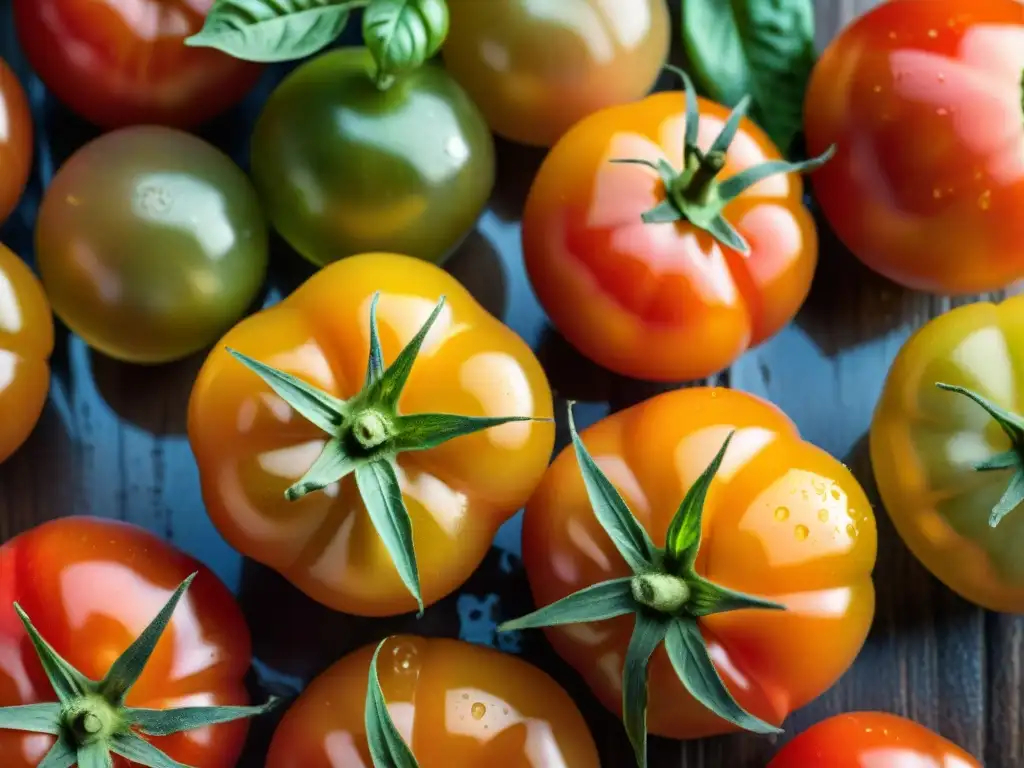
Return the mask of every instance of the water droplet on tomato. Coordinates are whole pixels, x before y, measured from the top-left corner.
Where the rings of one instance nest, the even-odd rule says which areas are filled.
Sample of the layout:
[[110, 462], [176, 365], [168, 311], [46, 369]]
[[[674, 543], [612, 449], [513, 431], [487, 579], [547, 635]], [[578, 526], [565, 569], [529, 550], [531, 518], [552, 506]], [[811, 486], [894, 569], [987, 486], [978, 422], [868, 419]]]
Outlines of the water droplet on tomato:
[[858, 530], [856, 526], [851, 521], [846, 527], [846, 531], [850, 538], [856, 538], [858, 534]]
[[934, 39], [938, 38], [938, 31], [935, 29], [930, 29], [927, 34], [929, 38]]
[[984, 210], [988, 210], [991, 206], [991, 190], [986, 190], [978, 197], [978, 205], [980, 209]]
[[408, 672], [413, 668], [418, 654], [416, 647], [410, 643], [404, 642], [394, 646], [392, 650], [392, 655], [393, 667], [396, 671], [403, 672]]
[[818, 519], [822, 522], [827, 522], [829, 518], [829, 513], [827, 509], [821, 509], [818, 513]]
[[806, 539], [809, 534], [809, 530], [806, 526], [801, 524], [796, 526], [794, 530], [795, 537], [798, 541], [802, 541]]
[[831, 495], [833, 499], [837, 501], [841, 499], [841, 491], [836, 487], [831, 488]]
[[779, 506], [775, 511], [774, 516], [777, 521], [782, 522], [788, 519], [790, 512], [788, 508], [784, 506]]
[[472, 717], [476, 720], [481, 720], [485, 715], [487, 710], [486, 705], [481, 702], [475, 702], [472, 706], [471, 711]]

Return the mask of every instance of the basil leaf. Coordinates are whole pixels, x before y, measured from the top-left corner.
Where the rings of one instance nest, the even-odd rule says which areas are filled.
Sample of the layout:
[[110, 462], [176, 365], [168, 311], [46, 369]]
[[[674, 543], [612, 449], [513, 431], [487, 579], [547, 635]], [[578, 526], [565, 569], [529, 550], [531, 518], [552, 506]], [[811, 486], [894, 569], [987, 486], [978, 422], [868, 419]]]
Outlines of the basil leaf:
[[733, 106], [749, 93], [756, 104], [755, 117], [783, 153], [787, 153], [802, 126], [804, 93], [816, 59], [814, 44], [814, 12], [812, 0], [686, 0], [682, 15], [683, 37], [692, 72], [703, 90], [716, 100]]
[[377, 670], [379, 654], [389, 639], [385, 638], [377, 647], [372, 658], [370, 666], [365, 708], [365, 726], [368, 744], [374, 768], [418, 768], [418, 764], [410, 749], [395, 726], [388, 710], [380, 684]]
[[647, 613], [638, 613], [633, 634], [628, 647], [623, 667], [623, 721], [630, 741], [633, 747], [639, 768], [647, 768], [647, 717], [648, 695], [648, 664], [651, 656], [664, 639], [670, 623], [668, 618]]
[[449, 30], [449, 12], [445, 0], [372, 0], [363, 17], [364, 42], [378, 65], [378, 78], [393, 77], [418, 68], [441, 48]]
[[577, 623], [601, 621], [636, 612], [639, 608], [632, 595], [631, 576], [603, 582], [590, 586], [517, 619], [506, 622], [499, 626], [498, 630], [502, 632]]
[[336, 40], [342, 33], [352, 10], [366, 5], [367, 0], [216, 0], [200, 32], [184, 41], [189, 46], [214, 48], [240, 59], [259, 62], [277, 62], [302, 58], [317, 52]]

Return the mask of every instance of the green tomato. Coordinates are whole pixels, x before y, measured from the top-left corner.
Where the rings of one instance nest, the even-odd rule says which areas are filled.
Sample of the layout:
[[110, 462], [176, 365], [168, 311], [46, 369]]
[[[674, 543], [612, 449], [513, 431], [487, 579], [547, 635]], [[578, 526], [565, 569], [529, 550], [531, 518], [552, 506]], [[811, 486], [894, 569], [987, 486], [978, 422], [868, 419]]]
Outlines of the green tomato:
[[363, 252], [382, 251], [403, 253], [437, 263], [446, 257], [474, 225], [492, 190], [495, 172], [494, 143], [484, 118], [459, 85], [442, 68], [429, 64], [401, 77], [383, 91], [373, 83], [374, 62], [365, 48], [346, 48], [328, 52], [299, 67], [273, 92], [255, 127], [252, 145], [252, 177], [273, 225], [298, 252], [318, 265]]
[[245, 175], [224, 153], [189, 133], [162, 127], [133, 127], [109, 133], [84, 146], [65, 163], [48, 188], [39, 213], [36, 234], [37, 258], [42, 280], [56, 314], [89, 345], [114, 358], [129, 362], [160, 363], [182, 358], [213, 343], [242, 316], [255, 299], [264, 281], [268, 259], [268, 229], [255, 192]]

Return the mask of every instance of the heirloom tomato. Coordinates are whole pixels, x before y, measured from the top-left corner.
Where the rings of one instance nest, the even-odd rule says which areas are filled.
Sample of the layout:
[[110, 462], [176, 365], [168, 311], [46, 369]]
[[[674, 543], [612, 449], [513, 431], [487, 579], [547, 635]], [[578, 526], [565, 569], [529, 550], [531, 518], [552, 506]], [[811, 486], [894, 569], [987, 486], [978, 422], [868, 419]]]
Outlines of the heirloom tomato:
[[182, 358], [210, 344], [247, 310], [263, 285], [268, 259], [268, 230], [255, 193], [244, 173], [223, 153], [198, 138], [177, 130], [146, 125], [112, 132], [84, 146], [61, 167], [46, 192], [37, 220], [36, 249], [42, 280], [58, 317], [96, 349], [116, 359], [141, 363], [160, 363]]
[[442, 68], [429, 64], [399, 77], [384, 89], [375, 84], [375, 61], [364, 47], [330, 51], [304, 64], [286, 78], [271, 95], [255, 127], [252, 142], [252, 176], [271, 222], [289, 244], [314, 264], [321, 265], [355, 254], [373, 251], [401, 252], [435, 262], [442, 260], [472, 228], [487, 201], [494, 183], [495, 165], [493, 141], [485, 120], [463, 90]]
[[199, 374], [191, 397], [188, 431], [200, 469], [203, 497], [213, 522], [237, 550], [276, 569], [314, 599], [339, 611], [377, 616], [402, 613], [439, 600], [462, 584], [482, 560], [498, 527], [524, 504], [543, 474], [553, 448], [554, 425], [529, 418], [550, 419], [553, 399], [541, 366], [523, 340], [484, 310], [450, 274], [422, 260], [390, 254], [364, 254], [338, 262], [320, 271], [280, 304], [242, 321], [216, 346]]
[[[582, 717], [569, 695], [544, 672], [517, 658], [487, 648], [453, 640], [398, 636], [387, 639], [378, 654], [377, 674], [390, 715], [406, 744], [410, 746], [421, 768], [551, 768], [599, 768], [596, 748]], [[364, 723], [369, 671], [375, 648], [370, 645], [343, 658], [314, 680], [288, 711], [275, 733], [265, 768], [353, 768], [371, 765]]]
[[100, 127], [111, 128], [137, 124], [160, 124], [186, 128], [212, 117], [236, 103], [254, 86], [263, 69], [258, 65], [234, 59], [218, 51], [185, 47], [184, 40], [200, 30], [213, 0], [14, 0], [14, 20], [20, 43], [35, 71], [57, 98], [76, 113]]
[[[803, 203], [801, 179], [784, 172], [815, 167], [827, 157], [795, 165], [786, 164], [764, 133], [742, 115], [743, 105], [731, 117], [723, 106], [696, 97], [688, 78], [682, 72], [687, 96], [677, 92], [656, 93], [639, 102], [608, 108], [582, 120], [561, 139], [544, 161], [526, 200], [522, 234], [526, 269], [539, 299], [559, 332], [586, 357], [618, 373], [644, 379], [686, 380], [706, 377], [730, 365], [744, 350], [769, 338], [791, 320], [807, 296], [816, 264], [818, 243], [814, 222]], [[731, 178], [717, 180], [723, 171]]]
[[28, 266], [0, 243], [0, 463], [5, 460], [25, 442], [41, 415], [49, 389], [50, 375], [48, 361], [54, 345], [54, 328], [50, 308], [42, 287]]
[[814, 178], [816, 196], [827, 219], [848, 248], [870, 268], [910, 288], [948, 294], [974, 293], [999, 289], [1024, 276], [1024, 219], [1018, 213], [1024, 205], [1024, 120], [1021, 85], [1024, 68], [1024, 5], [1016, 0], [895, 0], [881, 4], [856, 20], [831, 43], [814, 70], [806, 96], [805, 127], [808, 149], [815, 151], [836, 143], [837, 157]]
[[[250, 637], [244, 618], [230, 593], [211, 571], [142, 529], [119, 522], [73, 516], [49, 522], [5, 542], [0, 550], [0, 729], [0, 750], [0, 763], [6, 768], [27, 768], [38, 765], [73, 765], [76, 750], [80, 765], [103, 765], [108, 749], [133, 761], [115, 757], [115, 768], [133, 765], [168, 766], [167, 755], [180, 763], [211, 768], [235, 768], [248, 729], [243, 718], [261, 709], [242, 706], [249, 701], [243, 679], [250, 665]], [[21, 729], [18, 705], [38, 705], [34, 717]], [[168, 709], [201, 708], [184, 717]], [[52, 645], [50, 650], [41, 647], [35, 632]], [[93, 762], [84, 762], [83, 754], [92, 751]], [[195, 580], [181, 584], [192, 573]], [[159, 762], [157, 749], [166, 754]], [[156, 634], [143, 633], [150, 626]]]
[[913, 721], [887, 713], [865, 712], [838, 715], [816, 724], [787, 744], [770, 763], [768, 768], [981, 768], [981, 763], [951, 742]]
[[895, 526], [910, 549], [935, 576], [966, 599], [992, 610], [1024, 613], [1024, 563], [1020, 555], [1024, 536], [1024, 297], [1015, 297], [1000, 304], [980, 303], [960, 307], [931, 321], [907, 341], [891, 367], [870, 429], [870, 451], [879, 492]]
[[[697, 738], [741, 728], [770, 733], [792, 712], [828, 689], [851, 665], [866, 638], [874, 613], [873, 569], [876, 553], [876, 529], [868, 499], [848, 469], [822, 450], [802, 440], [788, 418], [771, 404], [742, 392], [716, 388], [688, 388], [660, 395], [602, 420], [575, 437], [577, 457], [569, 448], [557, 456], [525, 510], [522, 556], [538, 612], [506, 627], [546, 626], [543, 618], [586, 603], [588, 592], [606, 599], [576, 624], [545, 629], [552, 646], [580, 673], [609, 710], [624, 713], [628, 732], [641, 758], [646, 700], [649, 732], [673, 738]], [[644, 672], [649, 657], [649, 694]]]
[[448, 0], [452, 24], [442, 52], [446, 67], [479, 106], [495, 132], [514, 141], [550, 147], [577, 121], [602, 108], [633, 101], [645, 95], [657, 80], [669, 49], [671, 23], [666, 0], [622, 0], [610, 3], [599, 0], [540, 0], [490, 0]]
[[4, 61], [0, 58], [0, 225], [7, 218], [17, 205], [29, 177], [33, 154], [33, 126], [27, 97], [17, 77]]

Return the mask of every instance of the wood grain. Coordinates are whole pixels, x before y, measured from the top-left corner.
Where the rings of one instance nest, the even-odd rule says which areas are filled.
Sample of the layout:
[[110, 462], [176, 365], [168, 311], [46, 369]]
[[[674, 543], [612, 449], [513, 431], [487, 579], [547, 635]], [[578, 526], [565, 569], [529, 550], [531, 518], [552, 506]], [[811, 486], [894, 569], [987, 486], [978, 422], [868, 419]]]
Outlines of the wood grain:
[[[494, 633], [495, 621], [527, 610], [530, 601], [518, 557], [518, 520], [503, 528], [487, 561], [458, 594], [431, 608], [423, 620], [368, 621], [332, 613], [306, 599], [274, 573], [239, 556], [223, 542], [204, 514], [193, 457], [184, 434], [185, 406], [201, 357], [156, 369], [141, 369], [106, 360], [61, 328], [55, 355], [52, 395], [41, 424], [24, 449], [0, 468], [0, 537], [5, 539], [43, 520], [70, 514], [96, 514], [131, 520], [165, 536], [210, 565], [237, 593], [253, 629], [258, 666], [253, 684], [284, 692], [294, 691], [346, 651], [399, 629], [459, 637], [520, 652], [549, 671], [572, 692], [589, 720], [607, 767], [626, 768], [632, 760], [620, 723], [598, 705], [576, 677], [537, 636], [520, 649]], [[911, 331], [951, 306], [950, 300], [906, 292], [868, 272], [838, 244], [822, 221], [823, 253], [812, 295], [795, 323], [716, 380], [769, 398], [790, 413], [806, 437], [845, 461], [872, 495], [879, 521], [878, 604], [876, 623], [856, 666], [830, 691], [791, 718], [779, 743], [813, 722], [842, 711], [878, 709], [907, 715], [953, 739], [994, 768], [1024, 767], [1021, 687], [1024, 683], [1024, 619], [987, 613], [962, 601], [932, 578], [905, 549], [877, 500], [865, 445], [869, 419], [891, 360]], [[533, 345], [549, 372], [558, 397], [580, 400], [578, 419], [583, 425], [667, 388], [616, 377], [580, 358], [547, 324], [522, 272], [517, 220], [539, 152], [504, 144], [500, 146], [499, 188], [479, 227], [447, 266], [487, 305]], [[0, 0], [0, 49], [28, 83], [40, 131], [50, 138], [41, 146], [31, 187], [23, 206], [0, 232], [0, 238], [30, 260], [34, 210], [52, 170], [95, 132], [54, 103], [15, 52], [7, 2]], [[653, 768], [763, 768], [779, 744], [760, 737], [739, 735], [686, 743], [652, 740]], [[203, 132], [244, 164], [251, 115], [281, 74], [276, 72], [245, 105]], [[868, 0], [818, 0], [818, 43], [823, 46], [845, 22], [875, 3]], [[278, 243], [265, 303], [276, 301], [310, 273], [299, 260]], [[255, 736], [242, 766], [260, 767], [270, 727]], [[566, 442], [565, 424], [559, 423], [560, 446]]]

